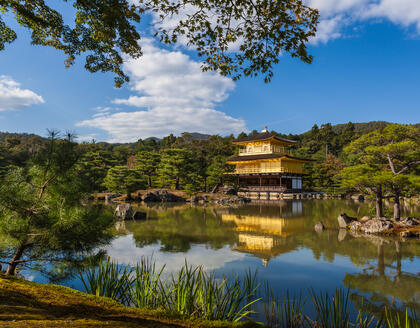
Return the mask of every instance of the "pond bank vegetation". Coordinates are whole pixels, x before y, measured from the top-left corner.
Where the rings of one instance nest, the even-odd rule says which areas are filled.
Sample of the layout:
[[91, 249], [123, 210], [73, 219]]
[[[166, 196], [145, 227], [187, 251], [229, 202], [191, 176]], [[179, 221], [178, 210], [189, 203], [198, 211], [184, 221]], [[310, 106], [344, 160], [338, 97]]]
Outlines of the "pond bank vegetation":
[[[258, 279], [257, 272], [247, 271], [244, 277], [236, 276], [217, 277], [211, 273], [206, 273], [201, 266], [189, 266], [186, 262], [179, 272], [163, 278], [164, 266], [157, 269], [152, 259], [142, 259], [135, 268], [123, 267], [108, 259], [97, 267], [87, 269], [79, 274], [87, 292], [100, 296], [109, 296], [123, 304], [143, 309], [161, 309], [192, 318], [233, 322], [260, 319], [261, 312], [268, 327], [291, 327], [304, 328], [338, 327], [379, 328], [420, 327], [418, 315], [415, 311], [408, 308], [401, 308], [394, 305], [377, 309], [373, 312], [366, 306], [353, 304], [348, 290], [339, 289], [334, 293], [310, 291], [308, 298], [303, 298], [301, 294], [291, 294], [287, 291], [281, 297], [274, 293], [268, 282], [262, 284]], [[306, 305], [313, 308], [315, 314], [311, 316], [305, 315]]]
[[0, 327], [17, 327], [21, 328], [48, 327], [70, 327], [74, 328], [89, 327], [105, 327], [120, 328], [124, 327], [141, 328], [176, 328], [181, 327], [216, 328], [248, 328], [259, 327], [253, 323], [234, 323], [215, 321], [210, 322], [203, 320], [189, 318], [175, 313], [162, 310], [154, 310], [131, 308], [124, 306], [108, 297], [99, 297], [80, 292], [67, 287], [41, 284], [27, 281], [15, 277], [0, 275]]

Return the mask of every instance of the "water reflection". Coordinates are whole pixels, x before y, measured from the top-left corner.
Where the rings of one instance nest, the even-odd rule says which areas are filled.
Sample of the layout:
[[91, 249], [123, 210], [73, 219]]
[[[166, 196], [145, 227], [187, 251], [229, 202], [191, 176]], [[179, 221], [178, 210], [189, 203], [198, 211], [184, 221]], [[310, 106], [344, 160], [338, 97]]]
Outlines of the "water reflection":
[[[315, 201], [282, 201], [274, 203], [255, 203], [237, 207], [192, 207], [188, 204], [171, 206], [159, 204], [146, 206], [139, 206], [138, 210], [146, 212], [147, 220], [139, 222], [128, 221], [119, 224], [116, 230], [128, 236], [118, 238], [108, 251], [111, 256], [125, 262], [133, 262], [142, 255], [153, 255], [158, 263], [167, 264], [170, 271], [175, 271], [183, 265], [185, 257], [191, 264], [202, 264], [209, 270], [217, 270], [220, 274], [244, 269], [261, 267], [261, 261], [265, 268], [260, 271], [260, 276], [270, 281], [281, 290], [285, 285], [289, 288], [316, 287], [322, 289], [334, 289], [338, 287], [349, 287], [357, 304], [370, 304], [375, 307], [397, 301], [402, 302], [418, 310], [420, 306], [420, 243], [416, 240], [404, 242], [398, 239], [352, 234], [338, 228], [336, 217], [342, 210], [351, 215], [365, 215], [369, 213], [369, 204], [343, 200]], [[317, 221], [322, 221], [328, 229], [322, 233], [316, 233], [313, 228]]]
[[[338, 286], [351, 288], [351, 296], [357, 307], [369, 305], [372, 311], [379, 310], [381, 305], [401, 302], [420, 312], [420, 242], [416, 240], [403, 241], [398, 239], [352, 234], [338, 228], [336, 217], [342, 210], [351, 216], [369, 214], [369, 204], [340, 200], [298, 200], [248, 204], [244, 206], [233, 207], [193, 206], [186, 204], [164, 204], [140, 205], [135, 209], [146, 213], [146, 219], [142, 221], [119, 221], [115, 228], [115, 239], [105, 250], [108, 255], [122, 264], [134, 264], [143, 256], [153, 256], [158, 267], [165, 264], [167, 273], [179, 270], [184, 264], [185, 258], [191, 265], [203, 265], [204, 269], [213, 271], [218, 275], [235, 273], [239, 274], [248, 269], [259, 269], [260, 279], [269, 281], [272, 287], [280, 293], [287, 288], [292, 292], [303, 290], [305, 295], [307, 288], [334, 291]], [[316, 233], [313, 226], [321, 220], [327, 228], [323, 233]], [[64, 283], [76, 288], [82, 288], [76, 279]], [[37, 274], [33, 280], [43, 281]]]

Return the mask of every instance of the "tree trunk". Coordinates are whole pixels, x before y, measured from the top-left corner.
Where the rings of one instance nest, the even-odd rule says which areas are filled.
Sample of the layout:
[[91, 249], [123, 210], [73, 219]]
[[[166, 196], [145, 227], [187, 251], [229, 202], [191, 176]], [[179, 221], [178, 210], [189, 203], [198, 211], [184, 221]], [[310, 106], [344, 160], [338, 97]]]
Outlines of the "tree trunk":
[[179, 190], [179, 186], [180, 188], [179, 183], [179, 178], [176, 178], [175, 189], [175, 190]]
[[394, 202], [394, 219], [399, 219], [401, 214], [400, 197], [399, 192], [395, 193]]
[[383, 217], [383, 202], [382, 187], [380, 186], [378, 186], [376, 196], [376, 217], [379, 218]]
[[132, 199], [131, 194], [131, 192], [129, 191], [127, 191], [127, 195], [126, 200], [128, 200], [128, 201]]
[[206, 192], [207, 192], [207, 177], [204, 177], [203, 191]]
[[15, 275], [15, 271], [18, 264], [18, 262], [22, 256], [26, 246], [25, 244], [19, 246], [13, 256], [8, 265], [8, 267], [5, 273], [7, 275]]
[[151, 176], [148, 176], [148, 187], [151, 188], [152, 187], [152, 183]]

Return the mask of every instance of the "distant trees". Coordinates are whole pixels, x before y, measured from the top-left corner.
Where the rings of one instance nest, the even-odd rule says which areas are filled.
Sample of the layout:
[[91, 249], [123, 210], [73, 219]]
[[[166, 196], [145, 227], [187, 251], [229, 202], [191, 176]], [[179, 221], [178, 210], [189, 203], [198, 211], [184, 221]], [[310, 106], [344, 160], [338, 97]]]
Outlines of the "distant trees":
[[146, 184], [145, 180], [141, 174], [134, 169], [130, 169], [126, 166], [114, 166], [108, 170], [107, 174], [104, 180], [104, 184], [109, 191], [120, 193], [126, 193], [128, 199], [131, 199], [131, 193], [139, 189], [145, 188]]
[[136, 166], [136, 170], [141, 174], [147, 177], [148, 187], [151, 188], [152, 186], [152, 178], [156, 175], [160, 161], [160, 156], [157, 152], [153, 151], [148, 151], [144, 150], [137, 153], [135, 158]]
[[100, 192], [103, 188], [103, 183], [108, 171], [112, 166], [116, 164], [117, 160], [115, 160], [113, 155], [110, 151], [101, 149], [97, 149], [84, 153], [79, 160], [76, 166], [77, 171], [83, 179], [84, 183], [88, 185], [89, 190], [92, 192]]
[[107, 230], [113, 222], [111, 217], [102, 215], [98, 207], [88, 206], [81, 206], [85, 195], [84, 185], [76, 171], [75, 166], [80, 156], [78, 145], [71, 140], [71, 134], [65, 139], [57, 139], [57, 133], [52, 130], [45, 149], [32, 159], [30, 164], [23, 168], [15, 167], [8, 170], [0, 184], [0, 238], [8, 241], [8, 246], [2, 253], [2, 258], [10, 259], [1, 263], [7, 264], [6, 274], [14, 275], [18, 265], [28, 264], [34, 261], [64, 260], [72, 257], [77, 252], [92, 250], [95, 246], [108, 240]]
[[158, 170], [159, 178], [161, 185], [167, 187], [172, 187], [179, 191], [181, 181], [186, 181], [189, 174], [193, 173], [191, 169], [193, 165], [191, 165], [194, 160], [193, 156], [191, 152], [185, 149], [173, 148], [175, 149], [167, 149], [162, 152], [160, 165]]
[[[391, 125], [384, 122], [360, 123], [350, 123], [334, 126], [330, 124], [314, 125], [311, 130], [300, 135], [292, 135], [276, 134], [282, 137], [298, 141], [296, 145], [290, 147], [293, 156], [315, 160], [305, 166], [308, 173], [304, 180], [304, 187], [308, 189], [321, 190], [330, 193], [344, 193], [350, 190], [356, 190], [380, 197], [393, 199], [395, 203], [395, 216], [400, 216], [398, 202], [401, 197], [413, 195], [417, 192], [419, 171], [418, 160], [418, 126]], [[199, 135], [192, 133], [184, 133], [180, 136], [170, 135], [162, 139], [150, 138], [131, 144], [110, 144], [102, 142], [81, 143], [74, 147], [80, 154], [74, 168], [81, 180], [84, 190], [91, 193], [95, 192], [112, 191], [123, 193], [146, 187], [164, 187], [186, 190], [190, 193], [201, 191], [210, 191], [225, 181], [229, 181], [229, 172], [234, 168], [226, 164], [226, 159], [238, 152], [238, 147], [232, 144], [235, 139], [232, 135], [224, 137], [213, 135]], [[0, 133], [0, 176], [10, 170], [9, 165], [17, 167], [27, 167], [34, 156], [48, 149], [49, 140], [37, 136]], [[377, 186], [371, 183], [381, 181], [376, 193]], [[248, 135], [242, 132], [238, 137], [244, 138]], [[132, 187], [128, 180], [133, 179]], [[110, 170], [118, 165], [118, 169]], [[258, 130], [250, 133], [257, 134]]]

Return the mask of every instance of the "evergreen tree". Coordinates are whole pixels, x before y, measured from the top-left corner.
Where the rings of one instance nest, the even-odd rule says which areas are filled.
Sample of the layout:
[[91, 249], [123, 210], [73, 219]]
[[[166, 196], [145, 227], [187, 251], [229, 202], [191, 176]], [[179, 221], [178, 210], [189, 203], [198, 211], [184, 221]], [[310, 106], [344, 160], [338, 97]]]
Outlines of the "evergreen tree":
[[400, 204], [400, 197], [407, 194], [410, 190], [420, 190], [417, 177], [420, 171], [420, 128], [413, 126], [397, 124], [391, 124], [383, 128], [364, 135], [353, 142], [345, 149], [350, 161], [357, 163], [363, 163], [376, 168], [383, 177], [388, 177], [384, 180], [383, 187], [388, 187], [387, 194], [394, 199], [394, 218], [399, 218], [401, 213]]
[[161, 161], [158, 169], [160, 182], [162, 186], [169, 187], [173, 187], [177, 190], [181, 189], [180, 188], [181, 181], [187, 181], [188, 175], [192, 173], [192, 167], [191, 162], [193, 159], [192, 153], [189, 150], [173, 148], [175, 149], [167, 149], [162, 152]]
[[160, 156], [158, 153], [151, 151], [140, 151], [136, 156], [135, 163], [136, 161], [136, 170], [141, 174], [147, 177], [148, 183], [148, 187], [151, 188], [152, 186], [152, 177], [156, 175], [157, 173], [158, 166], [160, 162]]
[[105, 178], [104, 184], [109, 191], [120, 193], [126, 193], [128, 199], [131, 199], [131, 193], [139, 189], [144, 189], [146, 185], [145, 179], [134, 169], [130, 169], [126, 166], [116, 166], [109, 169]]
[[234, 168], [232, 165], [230, 165], [226, 164], [227, 157], [223, 156], [220, 155], [213, 158], [211, 163], [208, 167], [207, 170], [208, 180], [209, 186], [213, 189], [211, 190], [216, 190], [217, 188], [223, 184], [223, 179], [228, 177], [226, 173], [233, 172]]
[[29, 264], [35, 261], [59, 261], [71, 258], [77, 254], [92, 250], [99, 244], [107, 242], [110, 236], [107, 231], [113, 222], [113, 218], [102, 215], [98, 207], [80, 205], [85, 196], [81, 179], [75, 170], [75, 165], [80, 155], [77, 144], [72, 142], [70, 134], [66, 140], [57, 140], [57, 132], [51, 131], [49, 140], [48, 148], [37, 156], [32, 162], [28, 168], [17, 168], [9, 170], [0, 186], [0, 235], [9, 241], [10, 246], [2, 256], [8, 258], [6, 274], [14, 276], [17, 265]]
[[97, 192], [102, 191], [104, 180], [109, 169], [113, 165], [117, 162], [109, 151], [101, 149], [97, 149], [99, 150], [89, 151], [82, 156], [78, 162], [76, 168], [79, 174], [83, 177], [83, 181], [87, 184], [90, 192]]
[[376, 200], [376, 217], [383, 217], [383, 201], [384, 195], [383, 193], [384, 185], [389, 177], [376, 167], [372, 165], [365, 164], [353, 165], [355, 166], [346, 167], [342, 170], [340, 174], [342, 179], [342, 187], [350, 190], [354, 189], [358, 191], [367, 195], [375, 196]]

